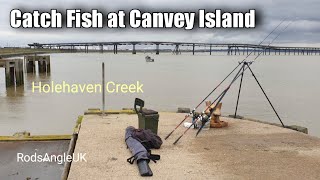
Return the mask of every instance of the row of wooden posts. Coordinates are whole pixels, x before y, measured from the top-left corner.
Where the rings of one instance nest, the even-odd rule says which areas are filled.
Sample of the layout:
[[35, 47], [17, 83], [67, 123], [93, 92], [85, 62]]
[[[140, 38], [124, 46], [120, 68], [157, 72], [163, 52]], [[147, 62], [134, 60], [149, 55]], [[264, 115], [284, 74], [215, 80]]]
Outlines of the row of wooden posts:
[[5, 69], [5, 73], [6, 87], [17, 86], [23, 85], [24, 83], [24, 73], [26, 69], [26, 73], [35, 73], [36, 71], [36, 62], [38, 62], [38, 72], [41, 73], [50, 73], [51, 70], [50, 65], [50, 56], [39, 56], [35, 55], [33, 56], [26, 56], [25, 55], [23, 59], [0, 59], [0, 67], [4, 67]]

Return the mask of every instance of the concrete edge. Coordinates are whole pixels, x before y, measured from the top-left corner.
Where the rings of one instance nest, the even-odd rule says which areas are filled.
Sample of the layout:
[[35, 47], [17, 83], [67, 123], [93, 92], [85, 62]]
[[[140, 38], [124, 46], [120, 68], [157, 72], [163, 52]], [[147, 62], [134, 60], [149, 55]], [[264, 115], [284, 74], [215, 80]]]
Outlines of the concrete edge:
[[[72, 139], [70, 141], [67, 153], [68, 156], [72, 156], [72, 155], [74, 152], [76, 144], [78, 137], [78, 133], [74, 133], [72, 136]], [[67, 180], [68, 178], [68, 177], [70, 170], [72, 162], [68, 161], [64, 164], [64, 166], [63, 171], [61, 177], [62, 180]]]
[[[282, 125], [277, 123], [273, 123], [269, 122], [256, 119], [248, 117], [242, 117], [241, 119], [232, 117], [232, 115], [228, 115], [230, 116], [221, 116], [223, 117], [237, 119], [241, 120], [245, 120], [261, 123], [275, 126], [282, 127], [283, 127]], [[308, 134], [308, 128], [306, 127], [304, 127], [296, 125], [285, 125], [284, 129], [285, 128], [293, 130], [304, 133], [304, 134]]]
[[130, 109], [123, 108], [122, 110], [108, 110], [102, 111], [99, 109], [95, 108], [91, 108], [84, 112], [84, 115], [100, 115], [104, 112], [106, 114], [136, 114], [136, 112], [134, 110]]
[[0, 136], [0, 142], [3, 141], [45, 141], [62, 140], [70, 140], [72, 137], [72, 135], [38, 135], [36, 136]]

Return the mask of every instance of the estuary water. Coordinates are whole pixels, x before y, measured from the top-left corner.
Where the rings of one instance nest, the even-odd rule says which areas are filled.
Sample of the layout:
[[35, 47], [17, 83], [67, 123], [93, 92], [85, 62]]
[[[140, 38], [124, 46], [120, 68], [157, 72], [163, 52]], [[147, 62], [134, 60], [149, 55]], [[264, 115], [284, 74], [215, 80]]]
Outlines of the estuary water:
[[[102, 108], [101, 93], [48, 93], [32, 92], [32, 82], [39, 83], [60, 83], [64, 81], [69, 84], [92, 84], [101, 83], [101, 65], [104, 61], [106, 68], [106, 81], [112, 81], [118, 83], [134, 84], [138, 81], [143, 84], [143, 93], [106, 93], [106, 109], [120, 109], [124, 107], [133, 108], [134, 98], [138, 97], [145, 100], [145, 107], [160, 111], [176, 111], [178, 107], [188, 107], [193, 109], [245, 56], [210, 55], [203, 53], [192, 55], [185, 52], [181, 55], [163, 54], [158, 55], [141, 53], [134, 55], [127, 53], [120, 53], [116, 55], [108, 53], [101, 54], [95, 53], [75, 53], [73, 54], [51, 54], [51, 71], [50, 75], [36, 73], [32, 74], [25, 74], [25, 85], [15, 88], [5, 88], [4, 68], [0, 68], [0, 135], [11, 135], [16, 132], [27, 131], [34, 135], [47, 134], [71, 134], [78, 116], [83, 114], [88, 108]], [[261, 84], [270, 98], [283, 121], [287, 125], [298, 125], [308, 127], [309, 134], [320, 137], [320, 122], [318, 116], [318, 109], [320, 105], [320, 65], [319, 56], [272, 56], [260, 56], [255, 63], [251, 66]], [[244, 76], [238, 111], [237, 114], [271, 122], [279, 122], [259, 87], [250, 73], [247, 70]], [[234, 113], [240, 78], [233, 85], [223, 100], [222, 115], [228, 115]], [[227, 87], [230, 77], [209, 99], [214, 100], [222, 90]], [[152, 63], [145, 61], [145, 55], [149, 55], [156, 60]], [[198, 110], [203, 111], [204, 104]], [[253, 56], [247, 60], [253, 60]]]

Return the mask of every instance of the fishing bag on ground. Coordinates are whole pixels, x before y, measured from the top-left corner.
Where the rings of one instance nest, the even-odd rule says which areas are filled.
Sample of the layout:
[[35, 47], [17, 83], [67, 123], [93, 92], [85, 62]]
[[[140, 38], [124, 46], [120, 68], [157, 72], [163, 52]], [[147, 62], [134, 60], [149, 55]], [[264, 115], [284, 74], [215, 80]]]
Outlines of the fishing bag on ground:
[[139, 141], [146, 149], [159, 149], [163, 143], [161, 139], [158, 135], [154, 133], [149, 129], [135, 129], [132, 134], [132, 137]]
[[[154, 174], [153, 173], [148, 164], [151, 160], [155, 162], [160, 159], [160, 155], [152, 154], [151, 155], [151, 150], [146, 148], [140, 141], [133, 137], [134, 132], [138, 130], [131, 126], [130, 126], [126, 128], [125, 137], [125, 141], [128, 147], [132, 154], [133, 155], [126, 160], [131, 164], [133, 164], [135, 160], [136, 161], [138, 166], [139, 171], [141, 176], [151, 176]], [[152, 143], [148, 143], [150, 147]], [[147, 134], [149, 134], [148, 131]]]

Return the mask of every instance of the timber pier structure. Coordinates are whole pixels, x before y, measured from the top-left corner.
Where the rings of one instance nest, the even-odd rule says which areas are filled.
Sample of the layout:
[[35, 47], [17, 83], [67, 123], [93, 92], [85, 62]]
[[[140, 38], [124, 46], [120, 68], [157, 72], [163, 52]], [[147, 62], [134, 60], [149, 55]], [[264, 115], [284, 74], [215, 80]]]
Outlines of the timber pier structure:
[[[24, 56], [24, 58], [23, 59], [19, 58], [13, 59], [0, 59], [0, 68], [5, 68], [5, 75], [6, 87], [16, 86], [20, 86], [24, 84], [24, 78], [25, 72], [28, 73], [36, 73], [38, 70], [38, 73], [43, 73], [50, 74], [51, 69], [50, 66], [50, 57], [49, 55], [41, 56], [34, 54], [36, 55], [30, 56]], [[36, 63], [37, 61], [37, 65], [36, 67]]]
[[[157, 55], [161, 52], [171, 52], [177, 55], [182, 53], [180, 52], [192, 52], [193, 56], [197, 52], [206, 52], [210, 54], [210, 55], [215, 52], [224, 52], [228, 55], [246, 55], [250, 53], [265, 55], [320, 55], [320, 47], [298, 47], [276, 46], [265, 45], [247, 44], [240, 44], [218, 43], [203, 43], [181, 42], [172, 42], [150, 41], [120, 41], [116, 42], [91, 42], [69, 43], [38, 43], [28, 44], [29, 47], [34, 48], [45, 49], [43, 48], [52, 49], [61, 49], [66, 50], [70, 52], [83, 52], [88, 53], [89, 51], [104, 52], [110, 51], [116, 54], [121, 51], [122, 52], [132, 52], [132, 54], [136, 54], [138, 50], [137, 51], [137, 46], [145, 48], [139, 51], [148, 51], [155, 52]], [[119, 47], [123, 48], [118, 50], [118, 46]]]

